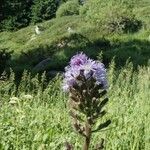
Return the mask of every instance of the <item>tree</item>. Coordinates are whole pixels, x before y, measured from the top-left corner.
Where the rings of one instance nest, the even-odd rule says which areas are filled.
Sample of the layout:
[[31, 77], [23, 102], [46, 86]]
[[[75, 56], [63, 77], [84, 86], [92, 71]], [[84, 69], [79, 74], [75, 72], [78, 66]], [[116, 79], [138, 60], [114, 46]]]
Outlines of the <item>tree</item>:
[[28, 25], [30, 21], [31, 12], [30, 9], [32, 4], [32, 0], [16, 0], [12, 1], [8, 0], [2, 0], [0, 7], [1, 7], [0, 10], [1, 10], [0, 12], [1, 28], [3, 28], [3, 30], [14, 30], [19, 28], [24, 27]]
[[60, 3], [55, 0], [35, 0], [33, 1], [34, 3], [32, 7], [32, 21], [33, 23], [42, 22], [43, 20], [47, 20], [52, 18], [56, 16], [55, 15], [57, 8], [59, 4]]

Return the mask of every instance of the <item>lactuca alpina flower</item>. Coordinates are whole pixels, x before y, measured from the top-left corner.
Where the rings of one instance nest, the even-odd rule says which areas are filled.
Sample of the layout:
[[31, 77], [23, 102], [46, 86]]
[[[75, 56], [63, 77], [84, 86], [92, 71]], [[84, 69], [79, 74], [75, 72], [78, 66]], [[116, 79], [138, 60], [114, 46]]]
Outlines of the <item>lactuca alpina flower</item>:
[[81, 53], [79, 54], [78, 54], [72, 57], [70, 62], [70, 66], [74, 67], [75, 66], [79, 66], [85, 64], [87, 62], [88, 58], [85, 54]]
[[86, 79], [93, 78], [95, 79], [97, 84], [101, 84], [103, 89], [105, 89], [107, 88], [107, 84], [106, 71], [104, 64], [98, 61], [94, 61], [94, 60], [88, 58], [85, 54], [81, 53], [76, 55], [71, 58], [70, 65], [65, 68], [65, 70], [63, 86], [64, 91], [69, 91], [69, 90], [72, 86], [76, 84], [77, 80], [76, 80], [79, 75], [81, 75], [81, 71]]
[[[73, 120], [73, 125], [76, 131], [82, 135], [85, 139], [83, 150], [88, 150], [90, 146], [90, 141], [92, 133], [96, 132], [102, 129], [107, 127], [111, 122], [112, 121], [108, 120], [104, 123], [99, 124], [99, 125], [96, 129], [92, 129], [93, 126], [96, 122], [98, 118], [103, 117], [106, 113], [104, 109], [103, 111], [103, 108], [106, 104], [108, 102], [108, 98], [106, 98], [102, 99], [102, 98], [107, 92], [106, 90], [108, 86], [106, 75], [106, 70], [104, 64], [98, 61], [93, 60], [89, 58], [85, 55], [85, 54], [81, 53], [72, 57], [70, 62], [69, 64], [65, 69], [64, 79], [63, 83], [63, 87], [64, 91], [69, 92], [69, 103], [70, 115], [72, 116]], [[102, 149], [103, 147], [103, 139], [102, 142], [96, 146], [96, 150]]]

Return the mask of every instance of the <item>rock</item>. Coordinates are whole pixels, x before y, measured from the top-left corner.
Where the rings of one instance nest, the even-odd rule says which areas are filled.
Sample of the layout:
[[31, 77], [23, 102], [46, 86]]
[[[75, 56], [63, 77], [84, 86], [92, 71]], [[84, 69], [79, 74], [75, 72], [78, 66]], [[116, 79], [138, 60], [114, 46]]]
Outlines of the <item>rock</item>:
[[50, 77], [54, 77], [59, 74], [62, 75], [64, 73], [61, 71], [57, 71], [54, 70], [47, 72], [46, 76]]
[[[33, 68], [33, 72], [38, 73], [38, 72], [42, 72], [48, 70], [49, 66], [49, 65], [51, 62], [52, 61], [51, 58], [48, 58], [44, 60], [39, 63]], [[47, 77], [54, 77], [59, 74], [63, 74], [63, 72], [62, 71], [50, 70], [52, 71], [48, 71], [46, 74]]]
[[33, 72], [41, 72], [47, 69], [50, 63], [51, 63], [51, 60], [52, 59], [48, 58], [44, 60], [39, 63], [33, 68]]
[[70, 27], [69, 26], [67, 30], [68, 32], [68, 33], [72, 34], [70, 33], [75, 33], [75, 30], [74, 30]]
[[35, 32], [37, 35], [41, 34], [44, 30], [45, 29], [41, 26], [37, 25], [35, 27]]

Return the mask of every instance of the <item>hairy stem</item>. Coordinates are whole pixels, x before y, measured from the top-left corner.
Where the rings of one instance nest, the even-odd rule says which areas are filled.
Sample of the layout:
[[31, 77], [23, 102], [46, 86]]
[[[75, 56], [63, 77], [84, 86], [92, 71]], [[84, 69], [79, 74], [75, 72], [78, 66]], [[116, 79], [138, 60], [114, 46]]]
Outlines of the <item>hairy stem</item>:
[[89, 122], [87, 121], [85, 125], [85, 129], [86, 135], [83, 147], [83, 150], [89, 150], [90, 143], [91, 135], [91, 126]]

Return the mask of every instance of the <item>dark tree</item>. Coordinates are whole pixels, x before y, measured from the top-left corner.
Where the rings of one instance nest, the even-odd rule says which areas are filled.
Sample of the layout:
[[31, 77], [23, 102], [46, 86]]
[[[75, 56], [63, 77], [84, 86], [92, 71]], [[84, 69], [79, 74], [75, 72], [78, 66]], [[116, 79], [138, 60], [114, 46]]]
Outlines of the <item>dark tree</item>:
[[6, 0], [1, 0], [0, 5], [0, 12], [1, 28], [3, 28], [3, 30], [13, 30], [21, 28], [27, 26], [29, 24], [31, 15], [31, 10], [32, 0], [12, 0], [14, 1]]
[[35, 0], [33, 1], [34, 3], [32, 7], [32, 21], [33, 23], [42, 22], [43, 20], [47, 20], [52, 18], [55, 17], [56, 11], [58, 7], [59, 3], [58, 1], [54, 0]]

